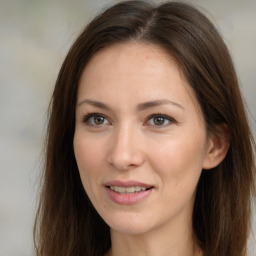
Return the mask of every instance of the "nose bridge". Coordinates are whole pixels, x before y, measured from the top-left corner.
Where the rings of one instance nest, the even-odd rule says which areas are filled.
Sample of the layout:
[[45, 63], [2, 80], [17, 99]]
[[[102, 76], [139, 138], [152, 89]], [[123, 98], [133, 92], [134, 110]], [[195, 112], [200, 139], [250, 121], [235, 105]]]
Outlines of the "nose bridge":
[[139, 139], [139, 133], [134, 125], [128, 122], [122, 123], [114, 129], [111, 144], [112, 144], [108, 159], [110, 163], [119, 169], [127, 169], [132, 167], [139, 166], [143, 161], [143, 156], [140, 148]]

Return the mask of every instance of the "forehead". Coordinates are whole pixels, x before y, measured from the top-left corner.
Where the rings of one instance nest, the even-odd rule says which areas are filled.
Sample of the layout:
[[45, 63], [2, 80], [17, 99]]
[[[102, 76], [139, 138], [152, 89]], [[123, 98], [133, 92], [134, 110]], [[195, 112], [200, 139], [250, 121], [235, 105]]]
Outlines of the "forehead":
[[[154, 44], [141, 42], [132, 41], [130, 42], [120, 43], [112, 45], [102, 49], [95, 53], [83, 71], [88, 72], [88, 70], [95, 69], [95, 66], [105, 69], [111, 70], [117, 72], [115, 64], [119, 65], [122, 64], [122, 68], [128, 72], [132, 71], [131, 64], [141, 64], [139, 72], [144, 73], [148, 73], [148, 75], [152, 75], [158, 73], [162, 71], [166, 72], [168, 69], [168, 65], [172, 64], [176, 69], [180, 71], [179, 67], [175, 60], [172, 56], [159, 46]], [[180, 73], [181, 77], [183, 75], [181, 71]], [[134, 69], [133, 71], [139, 71]]]
[[80, 79], [78, 97], [80, 101], [84, 94], [93, 94], [103, 98], [109, 95], [113, 92], [127, 98], [130, 93], [135, 92], [137, 97], [143, 90], [143, 95], [150, 100], [157, 96], [162, 97], [164, 93], [168, 93], [174, 97], [182, 96], [189, 97], [193, 104], [197, 109], [199, 105], [193, 90], [186, 80], [180, 67], [175, 59], [158, 45], [138, 42], [127, 42], [129, 43], [116, 44], [103, 49], [97, 52], [88, 63], [85, 68]]

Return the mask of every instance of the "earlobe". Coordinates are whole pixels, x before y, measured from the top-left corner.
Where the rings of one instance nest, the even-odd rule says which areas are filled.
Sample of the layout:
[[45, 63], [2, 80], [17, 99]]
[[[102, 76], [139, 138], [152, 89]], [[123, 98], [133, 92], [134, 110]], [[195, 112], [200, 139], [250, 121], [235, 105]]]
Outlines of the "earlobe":
[[220, 124], [217, 129], [218, 133], [213, 133], [209, 136], [209, 140], [207, 149], [205, 157], [203, 164], [203, 169], [211, 169], [219, 165], [224, 159], [225, 158], [229, 148], [230, 143], [228, 142], [230, 141], [229, 137], [229, 130], [226, 124]]

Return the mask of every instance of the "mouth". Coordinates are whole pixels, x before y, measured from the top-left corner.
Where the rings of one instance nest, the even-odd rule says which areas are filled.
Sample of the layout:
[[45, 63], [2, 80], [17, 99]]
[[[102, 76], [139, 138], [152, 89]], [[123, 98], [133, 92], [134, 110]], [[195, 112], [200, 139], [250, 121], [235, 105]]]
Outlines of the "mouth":
[[145, 200], [151, 194], [154, 189], [154, 186], [143, 183], [136, 181], [128, 181], [124, 182], [115, 180], [117, 181], [112, 181], [105, 184], [106, 191], [108, 195], [111, 200], [118, 204], [125, 205], [137, 204], [138, 203]]
[[148, 187], [142, 186], [133, 186], [129, 187], [115, 186], [106, 186], [113, 191], [114, 191], [120, 194], [132, 194], [137, 193], [151, 189], [153, 187], [146, 188]]

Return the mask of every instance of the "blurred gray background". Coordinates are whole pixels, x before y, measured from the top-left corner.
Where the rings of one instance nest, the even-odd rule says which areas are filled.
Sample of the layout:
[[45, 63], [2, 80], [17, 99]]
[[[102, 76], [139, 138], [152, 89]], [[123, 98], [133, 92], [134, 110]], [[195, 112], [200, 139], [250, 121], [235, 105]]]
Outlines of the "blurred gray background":
[[[65, 55], [75, 38], [88, 21], [105, 6], [119, 1], [103, 0], [76, 0], [72, 1], [44, 0], [0, 0], [0, 159], [1, 163], [0, 170], [0, 256], [28, 256], [33, 255], [33, 249], [32, 230], [35, 211], [38, 182], [36, 178], [40, 170], [40, 165], [42, 161], [42, 152], [46, 123], [46, 111], [58, 72]], [[204, 13], [213, 21], [221, 32], [232, 54], [237, 70], [243, 93], [248, 105], [251, 124], [255, 135], [256, 91], [256, 0], [192, 0], [187, 2], [198, 5], [204, 9]], [[256, 244], [251, 238], [251, 246]]]

